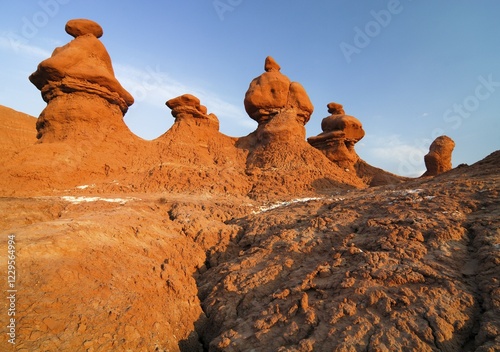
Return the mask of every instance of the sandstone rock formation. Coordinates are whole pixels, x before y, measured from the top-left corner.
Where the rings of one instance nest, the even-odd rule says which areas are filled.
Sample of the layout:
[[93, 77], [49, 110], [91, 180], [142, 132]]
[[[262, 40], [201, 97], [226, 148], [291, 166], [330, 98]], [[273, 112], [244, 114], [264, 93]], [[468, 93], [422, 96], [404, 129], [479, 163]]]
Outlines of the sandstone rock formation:
[[95, 36], [96, 38], [100, 38], [103, 34], [103, 30], [101, 26], [97, 23], [93, 21], [86, 19], [74, 19], [68, 21], [65, 27], [65, 31], [69, 34], [75, 38], [88, 34]]
[[496, 351], [500, 346], [500, 307], [498, 303], [500, 298], [500, 254], [494, 244], [500, 237], [495, 228], [500, 222], [499, 179], [500, 151], [477, 165], [456, 170], [450, 178], [410, 181], [403, 186], [352, 191], [339, 197], [285, 204], [275, 209], [231, 221], [242, 228], [241, 235], [223, 251], [209, 256], [210, 269], [199, 278], [199, 290], [204, 311], [210, 320], [202, 336], [209, 351], [250, 351], [254, 348], [269, 351]]
[[[273, 119], [277, 114], [289, 111], [293, 111], [293, 116], [299, 124], [304, 125], [308, 122], [313, 111], [313, 106], [305, 90], [300, 83], [292, 82], [284, 75], [280, 71], [280, 67], [272, 57], [267, 57], [264, 66], [266, 72], [254, 79], [250, 84], [249, 88], [246, 93], [244, 101], [245, 108], [249, 116], [261, 125], [266, 123]], [[285, 121], [284, 123], [292, 124], [292, 121]]]
[[261, 193], [267, 196], [273, 195], [263, 189], [271, 189], [278, 193], [290, 191], [312, 192], [331, 187], [355, 186], [360, 187], [364, 186], [360, 179], [331, 163], [317, 150], [313, 148], [305, 141], [305, 125], [309, 120], [314, 109], [304, 88], [298, 82], [290, 82], [289, 78], [280, 72], [280, 67], [273, 58], [267, 56], [264, 67], [266, 72], [254, 79], [251, 83], [245, 95], [244, 103], [246, 111], [250, 117], [258, 122], [257, 130], [245, 137], [239, 139], [237, 146], [249, 151], [247, 162], [247, 174], [253, 178], [255, 184], [253, 188], [253, 193]]
[[[2, 153], [0, 179], [0, 253], [8, 253], [8, 236], [15, 237], [16, 273], [16, 351], [100, 351], [117, 350], [195, 352], [208, 351], [409, 351], [495, 351], [500, 349], [500, 150], [474, 165], [454, 169], [440, 177], [407, 180], [368, 165], [349, 149], [365, 135], [359, 122], [346, 116], [341, 105], [330, 103], [319, 140], [336, 140], [352, 170], [347, 171], [305, 141], [305, 125], [313, 109], [305, 90], [282, 75], [278, 64], [268, 57], [263, 75], [253, 80], [244, 101], [250, 116], [258, 121], [257, 131], [239, 139], [220, 134], [217, 118], [193, 96], [187, 94], [167, 101], [175, 120], [171, 128], [154, 141], [145, 141], [132, 134], [122, 122], [123, 113], [133, 101], [114, 78], [109, 57], [98, 40], [103, 30], [91, 20], [69, 20], [66, 31], [76, 38], [42, 63], [32, 78], [48, 104], [37, 125], [41, 143], [35, 141], [35, 119], [0, 107], [0, 132]], [[436, 141], [431, 152], [438, 161], [451, 144]], [[1, 333], [0, 349], [7, 350], [9, 334]], [[1, 265], [0, 276], [7, 278], [9, 267]], [[390, 186], [364, 188], [391, 182]]]
[[[99, 197], [102, 187], [53, 191], [49, 196], [37, 197], [41, 190], [26, 197], [0, 197], [0, 231], [5, 234], [15, 234], [19, 298], [17, 302], [17, 350], [39, 351], [120, 350], [150, 350], [183, 352], [214, 351], [326, 351], [339, 350], [494, 351], [500, 349], [500, 280], [498, 251], [500, 218], [500, 151], [476, 164], [454, 170], [441, 178], [421, 178], [399, 186], [343, 191], [336, 189], [315, 199], [305, 199], [268, 205], [247, 198], [205, 194], [194, 187], [191, 193], [171, 193], [167, 192], [130, 194], [125, 190]], [[0, 346], [7, 346], [8, 334], [0, 334]], [[1, 266], [0, 275], [7, 276], [7, 266]], [[0, 248], [7, 252], [5, 235]]]
[[37, 119], [27, 114], [21, 113], [12, 109], [0, 105], [0, 164], [5, 166], [7, 161], [12, 155], [14, 153], [18, 153], [22, 150], [31, 146], [36, 142], [36, 127], [35, 129]]
[[56, 48], [50, 58], [45, 60], [39, 64], [37, 70], [28, 78], [40, 90], [43, 98], [48, 104], [40, 116], [37, 123], [38, 137], [42, 142], [52, 142], [66, 140], [77, 140], [83, 138], [91, 139], [96, 138], [104, 139], [106, 135], [119, 133], [128, 130], [123, 121], [123, 115], [133, 103], [133, 98], [120, 84], [115, 78], [110, 57], [104, 46], [98, 39], [102, 34], [102, 29], [96, 22], [81, 19], [69, 21], [66, 26], [66, 32], [76, 38], [62, 47]]
[[[43, 99], [49, 103], [37, 121], [39, 143], [18, 153], [6, 167], [5, 175], [0, 181], [0, 189], [16, 192], [10, 185], [21, 177], [25, 179], [24, 193], [39, 189], [67, 189], [80, 184], [97, 183], [107, 191], [155, 191], [184, 192], [192, 189], [212, 193], [229, 193], [235, 195], [248, 195], [254, 199], [278, 199], [285, 194], [300, 194], [304, 196], [313, 196], [331, 189], [362, 188], [379, 182], [373, 182], [383, 171], [375, 168], [363, 167], [363, 175], [341, 167], [331, 161], [305, 141], [305, 127], [314, 109], [304, 88], [281, 73], [279, 65], [270, 56], [265, 60], [264, 73], [251, 82], [244, 98], [245, 107], [251, 118], [259, 122], [257, 130], [247, 136], [239, 138], [229, 137], [219, 132], [219, 123], [215, 114], [209, 114], [197, 98], [188, 94], [167, 101], [176, 121], [169, 130], [153, 141], [145, 141], [131, 133], [123, 121], [123, 115], [134, 100], [115, 78], [109, 55], [99, 39], [103, 32], [101, 27], [93, 21], [80, 19], [68, 21], [65, 31], [76, 38], [68, 44], [55, 50], [52, 57], [42, 62], [29, 79], [41, 90]], [[347, 125], [341, 128], [353, 134], [351, 139], [361, 138]]]
[[354, 149], [354, 145], [364, 137], [365, 133], [359, 120], [352, 116], [346, 115], [342, 105], [334, 102], [327, 104], [328, 111], [331, 115], [323, 119], [321, 125], [323, 132], [317, 136], [309, 137], [308, 141], [310, 145], [319, 150], [331, 161], [336, 165], [345, 170], [356, 175], [364, 184], [371, 186], [376, 186], [401, 183], [408, 179], [396, 175], [370, 165], [360, 158]]
[[251, 186], [244, 173], [247, 152], [236, 147], [237, 139], [225, 135], [219, 132], [219, 121], [215, 114], [207, 114], [207, 108], [201, 104], [198, 98], [189, 94], [185, 94], [169, 100], [165, 103], [170, 109], [175, 121], [169, 130], [152, 142], [150, 152], [155, 158], [143, 176], [141, 184], [149, 190], [156, 190], [182, 192], [191, 192], [194, 188], [201, 192], [212, 192], [230, 194], [246, 194]]
[[360, 159], [354, 149], [355, 144], [364, 137], [365, 133], [359, 120], [354, 117], [349, 115], [345, 115], [342, 105], [332, 102], [327, 105], [328, 111], [331, 115], [323, 119], [321, 125], [323, 132], [318, 136], [308, 138], [308, 142], [314, 147], [322, 151], [327, 157], [327, 158], [341, 167], [349, 169], [353, 169], [355, 163]]
[[427, 170], [422, 176], [435, 176], [444, 172], [448, 171], [452, 169], [452, 152], [455, 146], [454, 141], [449, 137], [443, 135], [435, 139], [430, 146], [429, 153], [424, 156], [424, 159]]
[[219, 123], [218, 118], [213, 113], [207, 114], [207, 108], [200, 104], [200, 100], [194, 96], [189, 94], [184, 94], [184, 95], [168, 100], [166, 104], [172, 111], [172, 116], [178, 121], [186, 119], [192, 119], [197, 123], [202, 124], [206, 124], [210, 128], [214, 129], [218, 131], [219, 129]]

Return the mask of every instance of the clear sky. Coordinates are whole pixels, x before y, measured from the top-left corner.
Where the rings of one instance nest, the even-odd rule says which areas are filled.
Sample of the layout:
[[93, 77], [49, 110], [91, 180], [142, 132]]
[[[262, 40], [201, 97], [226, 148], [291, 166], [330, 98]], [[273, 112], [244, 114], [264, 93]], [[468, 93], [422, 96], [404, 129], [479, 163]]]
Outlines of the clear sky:
[[219, 117], [222, 133], [237, 137], [251, 133], [257, 127], [244, 111], [243, 98], [251, 80], [262, 73], [265, 57], [271, 54], [282, 67], [281, 72], [304, 86], [316, 109], [306, 127], [308, 137], [321, 133], [321, 120], [328, 115], [326, 105], [332, 101], [343, 104], [347, 114], [357, 117], [363, 124], [367, 136], [356, 145], [357, 153], [369, 163], [400, 175], [419, 176], [425, 169], [423, 158], [434, 138], [445, 133], [456, 142], [452, 164], [473, 163], [500, 148], [500, 1], [494, 0], [378, 0], [364, 1], [342, 0], [160, 0], [156, 1], [48, 0], [25, 1], [2, 0], [0, 10], [0, 104], [37, 116], [45, 106], [39, 92], [27, 79], [38, 63], [49, 56], [54, 48], [65, 44], [73, 38], [64, 32], [65, 23], [71, 18], [87, 18], [97, 21], [104, 29], [102, 40], [111, 56], [117, 78], [136, 100], [124, 119], [133, 132], [145, 139], [153, 139], [165, 132], [174, 122], [165, 101], [185, 93], [195, 94], [207, 108]]

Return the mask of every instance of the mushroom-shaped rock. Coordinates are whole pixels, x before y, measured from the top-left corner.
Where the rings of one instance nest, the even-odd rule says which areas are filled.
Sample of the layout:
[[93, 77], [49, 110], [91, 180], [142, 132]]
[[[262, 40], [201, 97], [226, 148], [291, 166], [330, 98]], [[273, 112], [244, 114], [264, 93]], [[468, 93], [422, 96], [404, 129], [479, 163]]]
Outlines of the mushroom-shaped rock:
[[294, 110], [303, 126], [308, 122], [313, 110], [313, 106], [304, 88], [298, 82], [291, 82], [287, 76], [283, 75], [280, 71], [280, 67], [272, 57], [267, 57], [264, 66], [266, 72], [252, 81], [245, 95], [244, 103], [246, 111], [250, 117], [259, 123], [264, 123], [280, 112], [286, 110]]
[[349, 167], [359, 160], [359, 158], [354, 149], [355, 144], [364, 137], [365, 133], [359, 120], [354, 117], [349, 115], [345, 115], [343, 105], [332, 102], [327, 105], [328, 111], [331, 115], [323, 119], [321, 125], [323, 131], [319, 136], [307, 138], [311, 145], [320, 150], [332, 161], [343, 167]]
[[341, 131], [345, 133], [345, 138], [355, 143], [356, 143], [364, 137], [365, 133], [363, 129], [360, 121], [354, 117], [349, 115], [332, 115], [323, 119], [321, 125], [323, 131], [326, 132]]
[[424, 156], [425, 165], [427, 170], [422, 176], [435, 176], [444, 172], [448, 171], [452, 169], [452, 152], [455, 146], [455, 142], [449, 137], [444, 135], [435, 139], [430, 146], [429, 153]]
[[182, 120], [196, 119], [200, 124], [204, 123], [208, 126], [217, 130], [219, 129], [219, 122], [217, 116], [211, 113], [207, 115], [207, 108], [200, 104], [200, 100], [196, 97], [190, 94], [185, 94], [169, 100], [165, 103], [171, 110], [172, 108], [171, 115], [176, 119], [176, 123]]
[[93, 21], [86, 19], [74, 19], [67, 22], [65, 29], [67, 33], [75, 38], [83, 35], [90, 34], [96, 37], [96, 38], [100, 38], [103, 34], [103, 30], [101, 26], [97, 23]]
[[110, 57], [105, 47], [98, 38], [102, 35], [102, 28], [96, 23], [90, 20], [78, 19], [69, 21], [66, 26], [66, 31], [75, 38], [67, 44], [55, 49], [51, 57], [41, 62], [34, 73], [30, 75], [29, 79], [40, 91], [47, 105], [37, 121], [38, 138], [43, 142], [79, 139], [82, 134], [93, 134], [92, 139], [99, 139], [98, 134], [102, 137], [109, 133], [130, 132], [123, 121], [123, 116], [134, 101], [133, 97], [124, 89], [115, 77]]
[[121, 85], [115, 77], [110, 57], [104, 45], [97, 39], [97, 35], [102, 34], [99, 30], [100, 26], [92, 21], [76, 20], [76, 25], [72, 20], [67, 23], [67, 31], [76, 38], [64, 46], [55, 49], [51, 57], [41, 62], [38, 66], [37, 71], [30, 75], [29, 80], [42, 92], [42, 96], [46, 102], [57, 96], [74, 92], [81, 92], [98, 95], [112, 103], [118, 105], [124, 114], [133, 102], [133, 98]]

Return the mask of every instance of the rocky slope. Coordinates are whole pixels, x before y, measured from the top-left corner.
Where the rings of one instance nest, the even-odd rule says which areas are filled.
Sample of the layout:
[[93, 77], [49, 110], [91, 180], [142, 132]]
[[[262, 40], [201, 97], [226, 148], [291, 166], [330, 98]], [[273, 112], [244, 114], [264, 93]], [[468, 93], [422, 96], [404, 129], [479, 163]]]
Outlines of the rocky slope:
[[[186, 94], [166, 101], [176, 122], [159, 138], [146, 142], [131, 133], [121, 119], [133, 100], [114, 77], [111, 60], [99, 40], [103, 28], [89, 20], [68, 21], [66, 32], [75, 38], [42, 63], [30, 78], [48, 103], [38, 120], [7, 108], [0, 108], [1, 161], [0, 186], [0, 251], [7, 254], [9, 236], [15, 243], [15, 346], [7, 333], [0, 334], [0, 349], [22, 351], [318, 351], [500, 351], [500, 234], [499, 230], [500, 152], [495, 152], [477, 164], [450, 169], [452, 140], [434, 144], [425, 160], [432, 176], [409, 180], [369, 165], [358, 157], [353, 146], [365, 133], [358, 119], [344, 114], [341, 105], [330, 102], [321, 135], [305, 141], [305, 126], [313, 110], [304, 88], [281, 73], [279, 65], [271, 58], [266, 59], [263, 74], [252, 80], [243, 102], [249, 115], [259, 123], [255, 132], [236, 139], [219, 133], [219, 120], [196, 97]], [[8, 326], [11, 302], [4, 299], [0, 323]], [[3, 279], [9, 277], [6, 264], [0, 270]], [[8, 280], [2, 279], [2, 291], [7, 291]]]
[[[73, 189], [47, 196], [1, 198], [1, 248], [5, 253], [7, 234], [15, 234], [17, 257], [17, 350], [114, 350], [215, 351], [354, 351], [361, 350], [496, 351], [500, 346], [500, 288], [499, 177], [500, 153], [496, 152], [478, 164], [453, 170], [435, 178], [408, 182], [401, 187], [387, 186], [351, 191], [336, 191], [310, 199], [287, 199], [283, 202], [266, 204], [242, 197], [161, 193], [139, 194], [103, 194], [92, 186]], [[2, 334], [1, 346], [7, 346], [6, 334]]]
[[222, 252], [213, 252], [209, 257], [210, 269], [198, 278], [203, 309], [210, 321], [203, 335], [211, 351], [250, 351], [252, 346], [258, 351], [493, 351], [500, 347], [499, 327], [500, 321], [500, 233], [499, 168], [500, 156], [498, 152], [470, 168], [460, 169], [432, 180], [407, 182], [403, 187], [379, 187], [367, 190], [333, 194], [318, 199], [295, 203], [230, 221], [241, 228], [237, 238]]
[[5, 165], [8, 161], [14, 155], [24, 149], [33, 145], [36, 141], [36, 131], [35, 127], [37, 119], [28, 115], [0, 105], [0, 124], [2, 127], [0, 130], [0, 161]]

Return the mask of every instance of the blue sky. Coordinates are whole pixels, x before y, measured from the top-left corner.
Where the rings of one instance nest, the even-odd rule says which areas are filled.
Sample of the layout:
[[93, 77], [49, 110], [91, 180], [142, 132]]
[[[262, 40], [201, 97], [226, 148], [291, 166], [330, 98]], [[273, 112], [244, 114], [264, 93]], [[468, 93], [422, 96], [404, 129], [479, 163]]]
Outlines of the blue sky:
[[356, 145], [357, 153], [370, 164], [401, 175], [418, 176], [425, 170], [423, 158], [435, 136], [446, 134], [456, 141], [452, 164], [474, 163], [500, 147], [500, 1], [428, 0], [385, 0], [363, 1], [341, 0], [274, 0], [220, 0], [146, 1], [49, 0], [27, 1], [4, 0], [0, 6], [0, 104], [37, 116], [45, 106], [39, 92], [27, 79], [38, 63], [49, 56], [54, 48], [65, 44], [72, 39], [64, 30], [65, 23], [71, 18], [88, 18], [99, 22], [105, 31], [102, 40], [112, 58], [116, 76], [136, 100], [125, 117], [126, 124], [141, 138], [153, 139], [166, 131], [174, 121], [164, 103], [169, 99], [185, 93], [195, 94], [208, 109], [219, 117], [222, 133], [237, 137], [249, 134], [257, 127], [244, 111], [243, 98], [251, 80], [262, 73], [265, 57], [271, 54], [282, 67], [281, 72], [304, 86], [316, 109], [306, 127], [307, 136], [319, 135], [321, 120], [328, 115], [326, 105], [333, 101], [343, 104], [346, 113], [357, 117], [363, 124], [367, 136]]

